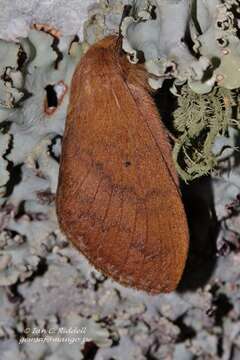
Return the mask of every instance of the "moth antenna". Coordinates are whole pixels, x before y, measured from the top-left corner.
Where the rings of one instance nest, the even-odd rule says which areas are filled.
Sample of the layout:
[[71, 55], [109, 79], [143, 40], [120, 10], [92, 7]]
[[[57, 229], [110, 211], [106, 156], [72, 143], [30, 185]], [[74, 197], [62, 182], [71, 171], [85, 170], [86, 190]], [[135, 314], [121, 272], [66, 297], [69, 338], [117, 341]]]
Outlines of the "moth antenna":
[[117, 38], [116, 42], [114, 46], [116, 53], [120, 56], [124, 55], [125, 53], [123, 49], [122, 48], [122, 36], [119, 32], [119, 34]]

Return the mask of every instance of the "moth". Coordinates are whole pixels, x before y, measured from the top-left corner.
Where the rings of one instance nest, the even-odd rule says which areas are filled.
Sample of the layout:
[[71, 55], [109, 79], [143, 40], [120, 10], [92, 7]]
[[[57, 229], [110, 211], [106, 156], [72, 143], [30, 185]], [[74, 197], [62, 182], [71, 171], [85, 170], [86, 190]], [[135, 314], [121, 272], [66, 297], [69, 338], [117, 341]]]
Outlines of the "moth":
[[56, 199], [57, 214], [61, 228], [68, 238], [73, 243], [95, 268], [123, 285], [153, 294], [172, 291], [177, 287], [183, 272], [188, 251], [188, 226], [179, 188], [178, 177], [172, 160], [171, 149], [167, 134], [149, 90], [146, 72], [142, 64], [133, 65], [127, 60], [126, 56], [120, 49], [118, 36], [110, 36], [93, 45], [82, 58], [73, 75], [66, 126], [63, 138], [58, 187]]

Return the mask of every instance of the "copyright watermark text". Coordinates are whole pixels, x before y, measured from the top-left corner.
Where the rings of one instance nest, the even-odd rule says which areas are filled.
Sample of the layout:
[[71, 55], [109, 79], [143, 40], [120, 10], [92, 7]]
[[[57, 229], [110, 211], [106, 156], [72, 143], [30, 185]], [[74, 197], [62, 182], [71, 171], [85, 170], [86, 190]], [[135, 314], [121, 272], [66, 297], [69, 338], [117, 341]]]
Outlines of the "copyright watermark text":
[[92, 340], [87, 338], [87, 331], [86, 327], [77, 328], [75, 327], [54, 327], [46, 329], [44, 328], [33, 327], [33, 328], [28, 327], [23, 330], [25, 336], [20, 337], [19, 344], [30, 343], [48, 343], [52, 342], [56, 343], [67, 343], [69, 344], [78, 343], [82, 344], [86, 342]]

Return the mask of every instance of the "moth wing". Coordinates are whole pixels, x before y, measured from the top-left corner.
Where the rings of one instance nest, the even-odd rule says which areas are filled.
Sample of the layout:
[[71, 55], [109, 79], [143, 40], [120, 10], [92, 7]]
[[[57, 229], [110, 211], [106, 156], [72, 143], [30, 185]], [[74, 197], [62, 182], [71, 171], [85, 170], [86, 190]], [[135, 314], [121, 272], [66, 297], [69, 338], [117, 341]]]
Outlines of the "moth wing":
[[146, 91], [123, 80], [122, 73], [112, 59], [111, 50], [95, 48], [86, 54], [76, 71], [72, 83], [70, 103], [63, 143], [57, 198], [57, 212], [61, 227], [68, 237], [96, 268], [120, 283], [152, 293], [167, 292], [176, 288], [184, 268], [188, 247], [188, 229], [184, 210], [177, 184], [177, 177], [171, 159], [171, 150], [157, 113], [149, 95]]

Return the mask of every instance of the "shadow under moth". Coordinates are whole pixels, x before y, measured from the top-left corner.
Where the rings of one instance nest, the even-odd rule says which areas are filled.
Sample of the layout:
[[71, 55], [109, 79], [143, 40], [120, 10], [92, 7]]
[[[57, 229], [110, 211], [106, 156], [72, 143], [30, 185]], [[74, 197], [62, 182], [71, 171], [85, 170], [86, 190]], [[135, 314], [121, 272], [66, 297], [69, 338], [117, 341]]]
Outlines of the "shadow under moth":
[[90, 47], [76, 68], [72, 81], [69, 108], [63, 142], [56, 204], [58, 217], [61, 228], [71, 242], [77, 247], [98, 270], [124, 285], [153, 294], [173, 291], [177, 286], [184, 270], [188, 249], [188, 227], [177, 175], [172, 159], [171, 150], [166, 131], [150, 93], [146, 71], [142, 64], [132, 65], [120, 49], [118, 36], [110, 36]]

